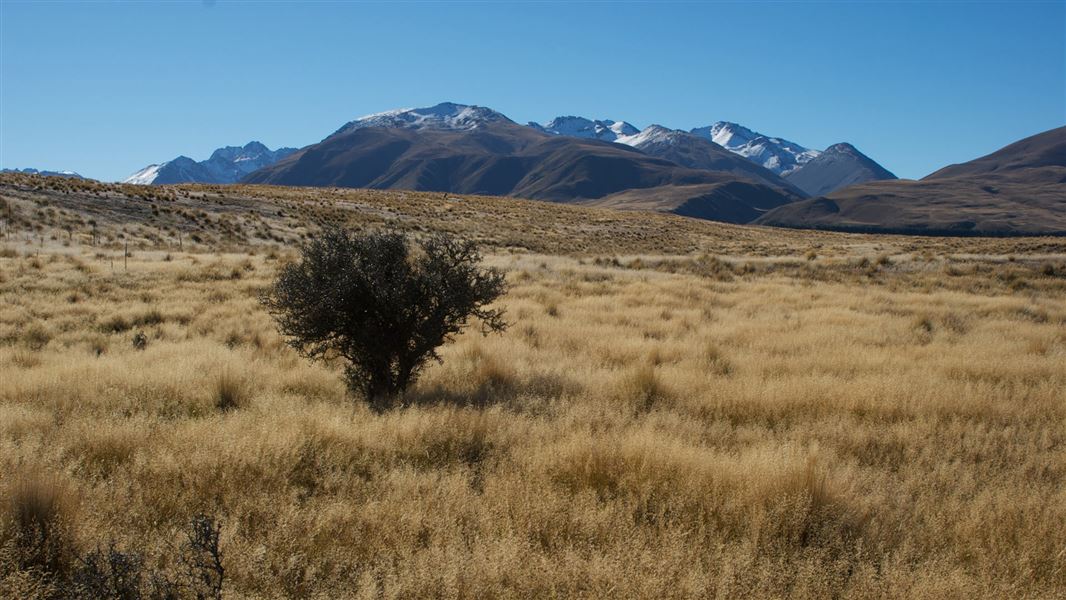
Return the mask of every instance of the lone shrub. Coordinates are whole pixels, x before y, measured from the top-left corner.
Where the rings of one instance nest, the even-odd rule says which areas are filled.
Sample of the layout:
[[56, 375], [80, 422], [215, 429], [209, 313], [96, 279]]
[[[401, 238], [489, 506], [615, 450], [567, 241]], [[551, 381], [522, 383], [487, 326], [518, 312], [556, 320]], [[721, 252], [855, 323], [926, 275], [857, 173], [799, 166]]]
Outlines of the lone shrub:
[[135, 334], [132, 339], [132, 343], [133, 347], [137, 350], [146, 350], [148, 343], [148, 339], [145, 333], [143, 331]]
[[429, 359], [440, 360], [436, 349], [462, 331], [472, 317], [481, 320], [483, 334], [502, 331], [506, 327], [501, 310], [485, 308], [505, 292], [504, 274], [497, 269], [480, 267], [481, 258], [474, 243], [438, 233], [414, 244], [399, 233], [353, 234], [341, 229], [329, 229], [302, 247], [300, 261], [283, 268], [271, 288], [260, 298], [293, 348], [312, 359], [340, 356], [347, 361], [345, 375], [349, 390], [362, 394], [374, 409], [384, 409], [415, 380]]

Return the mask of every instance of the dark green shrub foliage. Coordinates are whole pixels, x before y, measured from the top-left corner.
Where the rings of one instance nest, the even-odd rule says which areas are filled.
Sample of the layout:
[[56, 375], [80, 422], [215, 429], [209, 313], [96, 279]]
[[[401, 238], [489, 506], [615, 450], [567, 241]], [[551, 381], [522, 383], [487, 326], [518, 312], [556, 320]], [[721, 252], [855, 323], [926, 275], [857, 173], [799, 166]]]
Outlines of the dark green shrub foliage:
[[347, 360], [346, 377], [349, 389], [362, 394], [376, 410], [385, 408], [416, 379], [429, 359], [440, 360], [436, 349], [462, 331], [472, 317], [481, 320], [483, 333], [498, 332], [506, 327], [501, 310], [485, 308], [505, 292], [504, 276], [498, 269], [482, 268], [475, 244], [438, 233], [415, 243], [399, 233], [353, 234], [341, 229], [328, 229], [305, 245], [299, 262], [285, 266], [261, 301], [277, 320], [281, 333], [289, 338], [289, 344], [310, 359], [340, 356]]

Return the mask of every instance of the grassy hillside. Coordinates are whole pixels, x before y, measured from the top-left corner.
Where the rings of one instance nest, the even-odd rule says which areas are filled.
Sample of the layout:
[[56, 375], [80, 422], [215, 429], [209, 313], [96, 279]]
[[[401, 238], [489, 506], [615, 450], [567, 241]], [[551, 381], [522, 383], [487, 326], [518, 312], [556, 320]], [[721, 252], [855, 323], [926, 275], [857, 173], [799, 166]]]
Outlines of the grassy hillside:
[[[728, 226], [661, 215], [575, 208], [495, 198], [255, 187], [154, 189], [3, 178], [0, 275], [0, 597], [48, 597], [47, 580], [20, 563], [19, 527], [30, 508], [53, 518], [55, 543], [70, 557], [108, 544], [143, 557], [145, 572], [170, 573], [185, 525], [198, 512], [214, 516], [221, 524], [226, 597], [847, 597], [1058, 597], [1066, 586], [1062, 549], [1066, 546], [1066, 241], [1026, 238], [993, 240], [860, 236]], [[513, 324], [503, 336], [463, 335], [419, 381], [400, 410], [377, 415], [345, 396], [338, 364], [308, 364], [285, 346], [254, 299], [300, 240], [326, 219], [420, 231], [448, 229], [483, 241], [489, 262], [506, 270], [511, 289], [501, 303]]]

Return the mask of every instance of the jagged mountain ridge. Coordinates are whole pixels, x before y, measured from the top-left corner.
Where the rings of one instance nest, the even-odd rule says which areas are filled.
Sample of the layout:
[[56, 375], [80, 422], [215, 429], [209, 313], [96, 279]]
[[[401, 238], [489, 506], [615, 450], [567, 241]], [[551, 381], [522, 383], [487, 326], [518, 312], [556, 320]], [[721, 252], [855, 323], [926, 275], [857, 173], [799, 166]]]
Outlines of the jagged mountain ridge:
[[614, 121], [609, 119], [599, 120], [593, 120], [582, 117], [572, 116], [561, 116], [553, 119], [543, 126], [535, 122], [527, 123], [530, 127], [553, 134], [607, 141], [617, 141], [620, 137], [636, 135], [640, 130], [626, 121]]
[[807, 195], [782, 177], [756, 163], [729, 151], [717, 144], [694, 134], [653, 124], [635, 134], [618, 138], [616, 142], [634, 147], [649, 155], [668, 160], [689, 168], [728, 172], [774, 187], [787, 189], [801, 196]]
[[[636, 147], [650, 154], [694, 168], [721, 168], [723, 153], [714, 149], [722, 149], [762, 168], [758, 172], [742, 169], [762, 180], [767, 180], [767, 170], [775, 176], [769, 183], [790, 188], [803, 195], [809, 194], [788, 178], [823, 153], [818, 150], [810, 149], [785, 139], [763, 135], [735, 123], [720, 121], [708, 126], [693, 128], [687, 132], [654, 124], [640, 130], [625, 121], [595, 120], [582, 117], [569, 116], [555, 118], [544, 126], [531, 122], [529, 126], [558, 135], [602, 139]], [[882, 178], [888, 171], [849, 145], [860, 159], [847, 163], [838, 159], [829, 162], [834, 163], [833, 175], [824, 177], [825, 180], [835, 179], [837, 184], [819, 193], [835, 190], [844, 185]], [[625, 134], [607, 128], [611, 124], [624, 127]], [[845, 172], [850, 164], [857, 172]], [[700, 138], [705, 144], [697, 144], [693, 138]], [[812, 170], [800, 181], [811, 178]], [[717, 167], [706, 166], [717, 163]]]
[[819, 155], [820, 151], [810, 149], [785, 139], [767, 136], [735, 123], [724, 121], [720, 121], [708, 126], [694, 128], [690, 132], [713, 142], [731, 151], [751, 160], [780, 175], [786, 175]]
[[155, 185], [191, 182], [198, 183], [235, 183], [252, 172], [274, 163], [296, 151], [296, 148], [280, 148], [273, 151], [259, 142], [253, 141], [243, 146], [229, 146], [216, 149], [207, 160], [198, 162], [186, 156], [181, 156], [166, 162], [150, 165], [136, 172], [122, 182], [126, 183], [148, 185]]

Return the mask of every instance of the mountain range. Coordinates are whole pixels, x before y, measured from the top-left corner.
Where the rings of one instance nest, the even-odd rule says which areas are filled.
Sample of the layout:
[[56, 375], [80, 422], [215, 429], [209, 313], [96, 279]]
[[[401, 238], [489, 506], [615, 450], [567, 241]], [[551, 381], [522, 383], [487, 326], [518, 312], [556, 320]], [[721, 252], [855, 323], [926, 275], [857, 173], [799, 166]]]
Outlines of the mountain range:
[[[598, 133], [596, 122], [578, 123], [571, 118], [553, 120], [548, 126], [572, 123], [559, 131], [576, 131], [576, 136], [554, 132], [545, 127], [521, 125], [488, 108], [448, 103], [431, 107], [374, 114], [346, 123], [330, 136], [246, 177], [243, 182], [286, 185], [360, 187], [512, 196], [558, 202], [590, 203], [624, 191], [657, 189], [663, 186], [695, 191], [692, 197], [678, 200], [698, 204], [709, 218], [734, 221], [740, 213], [747, 222], [769, 208], [802, 199], [804, 194], [769, 171], [740, 157], [714, 147], [721, 164], [697, 167], [672, 161], [641, 150], [636, 144], [612, 143], [597, 138], [636, 130], [604, 120]], [[758, 203], [759, 211], [713, 211], [714, 200], [723, 184], [729, 184], [729, 197], [736, 202]], [[673, 210], [670, 206], [660, 204], [660, 210]]]
[[850, 144], [840, 142], [820, 151], [724, 121], [686, 131], [654, 124], [640, 130], [626, 121], [566, 116], [524, 126], [487, 107], [442, 102], [429, 108], [388, 110], [349, 121], [321, 141], [298, 150], [287, 148], [271, 151], [259, 143], [219, 149], [208, 160], [199, 163], [184, 157], [145, 168], [126, 181], [131, 183], [236, 182], [300, 186], [336, 186], [496, 195], [640, 210], [654, 210], [728, 222], [859, 231], [946, 234], [979, 234], [1066, 233], [1066, 142], [1065, 127], [1040, 134], [968, 163], [946, 167], [919, 181], [901, 180]]
[[33, 168], [13, 169], [6, 168], [0, 169], [0, 173], [20, 173], [30, 175], [34, 175], [60, 177], [76, 179], [88, 179], [77, 173], [72, 171], [60, 171], [40, 170]]
[[[789, 141], [763, 135], [734, 123], [720, 122], [686, 132], [653, 125], [641, 130], [626, 121], [595, 120], [577, 116], [559, 116], [543, 125], [531, 121], [527, 127], [541, 133], [563, 137], [614, 142], [634, 147], [651, 156], [666, 159], [688, 168], [730, 172], [760, 183], [783, 188], [801, 196], [806, 195], [801, 186], [785, 181], [785, 177], [820, 153]], [[256, 169], [269, 166], [292, 153], [293, 149], [280, 149], [274, 153], [260, 144], [254, 142], [243, 148], [231, 147], [219, 149], [206, 161], [199, 163], [183, 156], [164, 163], [148, 166], [127, 178], [126, 183], [155, 184], [190, 182], [228, 183], [238, 181]], [[397, 109], [374, 114], [346, 123], [329, 137], [360, 129], [369, 128], [466, 131], [478, 124], [514, 122], [490, 108], [452, 103], [443, 103], [436, 106], [418, 109]], [[232, 154], [243, 150], [242, 169], [235, 168]], [[865, 173], [852, 178], [859, 179], [870, 175]]]
[[215, 150], [207, 160], [198, 162], [186, 156], [179, 156], [166, 162], [150, 165], [136, 172], [122, 182], [124, 183], [138, 184], [213, 183], [220, 184], [235, 183], [256, 170], [272, 164], [296, 151], [294, 148], [280, 148], [273, 151], [259, 142], [253, 141], [242, 147], [236, 146], [228, 146]]

